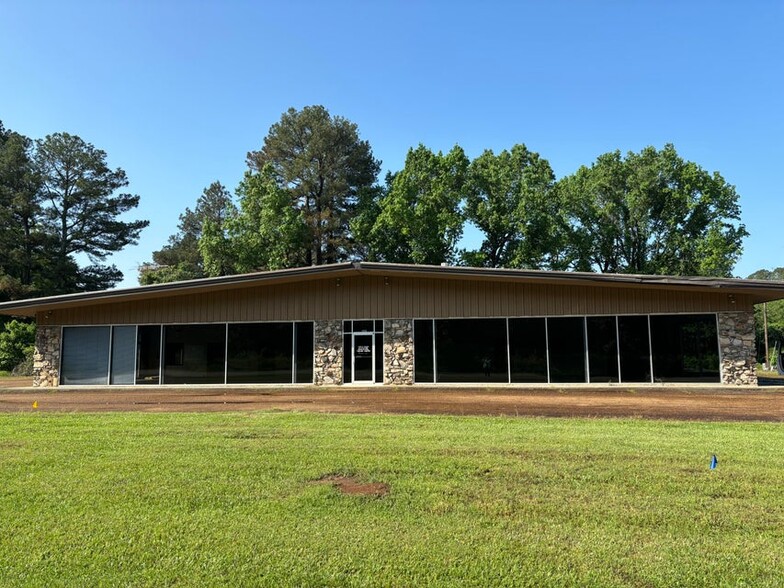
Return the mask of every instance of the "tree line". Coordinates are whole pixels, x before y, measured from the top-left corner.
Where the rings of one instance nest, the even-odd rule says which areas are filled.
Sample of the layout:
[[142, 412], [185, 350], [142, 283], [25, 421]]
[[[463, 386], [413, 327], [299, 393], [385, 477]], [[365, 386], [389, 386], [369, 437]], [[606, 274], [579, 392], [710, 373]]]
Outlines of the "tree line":
[[[5, 128], [0, 121], [0, 300], [61, 294], [109, 288], [122, 279], [122, 274], [115, 266], [104, 263], [109, 255], [137, 242], [141, 230], [148, 225], [148, 220], [122, 221], [117, 217], [139, 205], [139, 195], [118, 192], [129, 184], [125, 172], [120, 168], [108, 168], [105, 152], [69, 133], [57, 133], [35, 140]], [[80, 258], [90, 260], [88, 265], [79, 265]]]
[[[268, 131], [260, 149], [247, 154], [248, 169], [233, 194], [220, 182], [213, 182], [181, 216], [177, 233], [140, 268], [140, 283], [145, 284], [359, 259], [389, 262], [651, 274], [730, 276], [748, 234], [741, 222], [737, 191], [717, 172], [711, 173], [679, 156], [672, 144], [625, 154], [615, 151], [601, 155], [592, 163], [557, 181], [549, 161], [522, 143], [496, 153], [488, 149], [472, 160], [459, 145], [445, 153], [420, 145], [409, 150], [402, 169], [379, 180], [381, 162], [374, 157], [370, 144], [361, 138], [356, 124], [317, 105], [298, 110], [291, 108]], [[481, 232], [482, 244], [471, 251], [457, 246], [468, 222]]]

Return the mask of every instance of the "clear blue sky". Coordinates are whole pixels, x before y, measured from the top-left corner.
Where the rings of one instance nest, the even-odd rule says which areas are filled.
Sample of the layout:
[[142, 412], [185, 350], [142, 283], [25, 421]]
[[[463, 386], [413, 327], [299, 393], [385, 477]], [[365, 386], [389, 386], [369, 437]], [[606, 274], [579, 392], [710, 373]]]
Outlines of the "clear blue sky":
[[136, 285], [136, 268], [175, 231], [179, 214], [215, 179], [234, 190], [245, 169], [245, 152], [259, 147], [268, 129], [287, 108], [320, 104], [356, 123], [387, 171], [401, 168], [408, 148], [420, 143], [445, 151], [457, 143], [473, 158], [486, 148], [500, 150], [522, 142], [548, 159], [559, 178], [592, 161], [601, 153], [674, 143], [680, 155], [712, 171], [717, 170], [737, 188], [749, 237], [735, 273], [744, 277], [757, 269], [784, 266], [784, 1], [681, 1], [373, 2], [286, 2], [64, 1], [4, 0], [0, 5], [0, 118], [6, 127], [38, 139], [57, 130], [73, 133], [107, 152], [110, 165], [124, 168], [141, 203], [134, 216], [151, 220], [139, 243], [110, 258], [127, 276], [122, 286]]

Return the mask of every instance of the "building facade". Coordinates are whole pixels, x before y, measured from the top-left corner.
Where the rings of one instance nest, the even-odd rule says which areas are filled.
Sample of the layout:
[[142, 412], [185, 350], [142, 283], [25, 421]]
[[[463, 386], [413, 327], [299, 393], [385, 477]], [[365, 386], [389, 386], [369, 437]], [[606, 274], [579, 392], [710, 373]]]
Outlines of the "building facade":
[[2, 303], [0, 313], [36, 317], [35, 386], [75, 385], [308, 384], [318, 385], [367, 384], [393, 385], [470, 383], [479, 384], [584, 384], [686, 382], [756, 385], [753, 304], [784, 297], [784, 283], [743, 280], [620, 275], [426, 266], [357, 262]]

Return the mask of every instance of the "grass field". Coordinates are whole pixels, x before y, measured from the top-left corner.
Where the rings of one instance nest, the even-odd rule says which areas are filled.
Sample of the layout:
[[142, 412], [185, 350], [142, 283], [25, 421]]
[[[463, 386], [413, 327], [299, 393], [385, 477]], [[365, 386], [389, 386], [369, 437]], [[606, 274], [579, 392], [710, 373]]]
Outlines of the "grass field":
[[[781, 586], [784, 582], [784, 427], [773, 424], [418, 416], [345, 415], [257, 412], [205, 414], [0, 414], [0, 586], [362, 586], [458, 585], [497, 586]], [[331, 485], [313, 481], [328, 475], [354, 476], [358, 481], [388, 484], [388, 495], [345, 495]], [[720, 460], [716, 471], [707, 467], [714, 452]]]

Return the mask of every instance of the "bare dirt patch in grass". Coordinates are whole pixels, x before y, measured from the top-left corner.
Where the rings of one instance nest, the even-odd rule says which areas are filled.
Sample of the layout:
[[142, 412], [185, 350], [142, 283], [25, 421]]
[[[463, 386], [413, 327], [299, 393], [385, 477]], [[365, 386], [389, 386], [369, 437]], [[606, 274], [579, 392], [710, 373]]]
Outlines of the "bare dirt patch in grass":
[[386, 483], [374, 482], [369, 483], [361, 481], [358, 477], [338, 474], [327, 474], [313, 481], [314, 483], [321, 484], [330, 484], [344, 494], [359, 496], [372, 496], [381, 497], [389, 494], [389, 487]]

